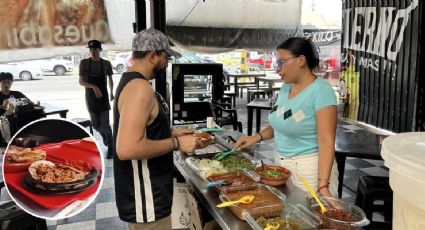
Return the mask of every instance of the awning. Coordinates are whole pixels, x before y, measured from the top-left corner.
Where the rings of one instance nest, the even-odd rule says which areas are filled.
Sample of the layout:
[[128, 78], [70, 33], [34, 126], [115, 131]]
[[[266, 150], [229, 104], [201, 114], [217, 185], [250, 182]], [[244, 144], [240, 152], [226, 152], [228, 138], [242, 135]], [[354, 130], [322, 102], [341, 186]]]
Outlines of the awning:
[[234, 49], [244, 49], [260, 51], [260, 50], [267, 51], [275, 50], [277, 45], [292, 36], [301, 35], [301, 1], [273, 0], [253, 0], [249, 1], [243, 0], [213, 0], [200, 1], [198, 0], [175, 0], [173, 1], [167, 1], [166, 9], [167, 15], [167, 33], [176, 44], [188, 50], [205, 53], [214, 53], [230, 51]]
[[[32, 59], [37, 59], [68, 55], [87, 52], [85, 45], [90, 38], [95, 38], [111, 44], [104, 44], [104, 50], [130, 50], [133, 33], [132, 24], [135, 20], [135, 7], [134, 1], [124, 0], [104, 0], [84, 1], [78, 0], [56, 1], [43, 0], [37, 1], [30, 1], [26, 4], [16, 4], [16, 0], [1, 0], [0, 5], [1, 18], [0, 27], [0, 62], [7, 62]], [[170, 39], [184, 49], [206, 53], [214, 53], [239, 49], [262, 50], [274, 50], [277, 44], [292, 36], [300, 34], [301, 1], [275, 0], [174, 0], [166, 2], [166, 8], [167, 28]], [[107, 23], [110, 29], [102, 27], [102, 33], [95, 33], [95, 37], [83, 36], [83, 30], [100, 23]], [[47, 28], [48, 32], [43, 36], [38, 35], [40, 28]], [[147, 25], [150, 26], [149, 5], [147, 0]], [[26, 25], [29, 29], [24, 29], [25, 36], [20, 36]], [[44, 36], [48, 42], [42, 42]], [[16, 36], [12, 36], [14, 31]]]

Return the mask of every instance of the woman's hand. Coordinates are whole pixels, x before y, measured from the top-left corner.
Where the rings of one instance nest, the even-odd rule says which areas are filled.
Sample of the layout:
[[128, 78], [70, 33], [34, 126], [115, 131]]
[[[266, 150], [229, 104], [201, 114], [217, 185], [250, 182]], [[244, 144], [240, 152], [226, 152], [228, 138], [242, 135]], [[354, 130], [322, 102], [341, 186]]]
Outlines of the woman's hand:
[[[326, 203], [332, 208], [339, 209], [345, 209], [340, 203], [332, 199], [329, 199], [323, 198]], [[326, 188], [319, 189], [321, 190], [318, 192], [320, 196], [325, 197], [333, 197], [331, 193], [330, 192], [328, 187], [324, 187]], [[337, 195], [336, 193], [335, 195]]]
[[172, 137], [178, 137], [194, 133], [194, 130], [192, 129], [186, 129], [180, 128], [182, 129], [172, 129]]
[[325, 188], [320, 189], [319, 193], [322, 197], [323, 196], [333, 197], [331, 193], [330, 192], [328, 187], [323, 187]]
[[235, 147], [239, 147], [244, 150], [248, 149], [253, 145], [257, 143], [260, 139], [261, 138], [257, 136], [259, 135], [255, 135], [253, 136], [244, 136], [238, 139], [236, 143], [235, 142]]

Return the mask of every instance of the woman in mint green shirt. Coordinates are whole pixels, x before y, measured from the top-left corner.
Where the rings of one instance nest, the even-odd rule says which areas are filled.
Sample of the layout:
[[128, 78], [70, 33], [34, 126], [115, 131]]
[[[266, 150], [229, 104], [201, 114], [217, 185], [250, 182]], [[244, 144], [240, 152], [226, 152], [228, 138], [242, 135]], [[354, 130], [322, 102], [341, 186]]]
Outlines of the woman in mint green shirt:
[[299, 177], [303, 175], [320, 194], [328, 196], [337, 195], [338, 179], [338, 174], [334, 160], [334, 150], [337, 120], [336, 96], [332, 88], [326, 81], [319, 78], [313, 73], [319, 63], [319, 58], [316, 50], [311, 41], [301, 38], [290, 38], [278, 46], [276, 54], [276, 70], [284, 82], [273, 108], [269, 116], [269, 126], [253, 136], [241, 137], [235, 145], [244, 149], [260, 141], [274, 138], [276, 150], [276, 163], [289, 169], [292, 173], [290, 181], [302, 190], [306, 190]]

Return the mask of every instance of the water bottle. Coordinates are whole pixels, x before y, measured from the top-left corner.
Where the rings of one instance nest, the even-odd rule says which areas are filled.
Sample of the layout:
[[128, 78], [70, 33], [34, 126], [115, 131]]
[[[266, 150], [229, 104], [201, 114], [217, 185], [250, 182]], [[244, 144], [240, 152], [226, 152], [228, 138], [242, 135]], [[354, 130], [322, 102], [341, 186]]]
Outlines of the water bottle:
[[9, 103], [15, 107], [16, 105], [16, 100], [14, 96], [12, 94], [9, 99]]

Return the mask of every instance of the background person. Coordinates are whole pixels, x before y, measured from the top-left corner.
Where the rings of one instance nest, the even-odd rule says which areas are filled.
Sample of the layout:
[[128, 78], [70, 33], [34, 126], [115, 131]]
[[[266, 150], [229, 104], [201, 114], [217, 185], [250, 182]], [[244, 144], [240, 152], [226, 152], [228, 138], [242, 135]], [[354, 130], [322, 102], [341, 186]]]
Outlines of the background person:
[[[89, 112], [91, 121], [94, 127], [101, 135], [104, 143], [108, 150], [106, 158], [111, 159], [113, 155], [113, 145], [112, 130], [110, 125], [109, 116], [110, 105], [108, 100], [112, 101], [114, 99], [113, 90], [113, 82], [112, 75], [113, 73], [111, 63], [107, 60], [100, 58], [100, 52], [102, 51], [101, 42], [97, 40], [92, 40], [88, 42], [88, 47], [90, 51], [91, 57], [81, 61], [79, 67], [79, 74], [80, 76], [79, 81], [80, 85], [85, 87], [85, 96], [87, 108]], [[109, 83], [110, 96], [108, 96], [107, 84]], [[108, 77], [108, 83], [106, 82]]]

